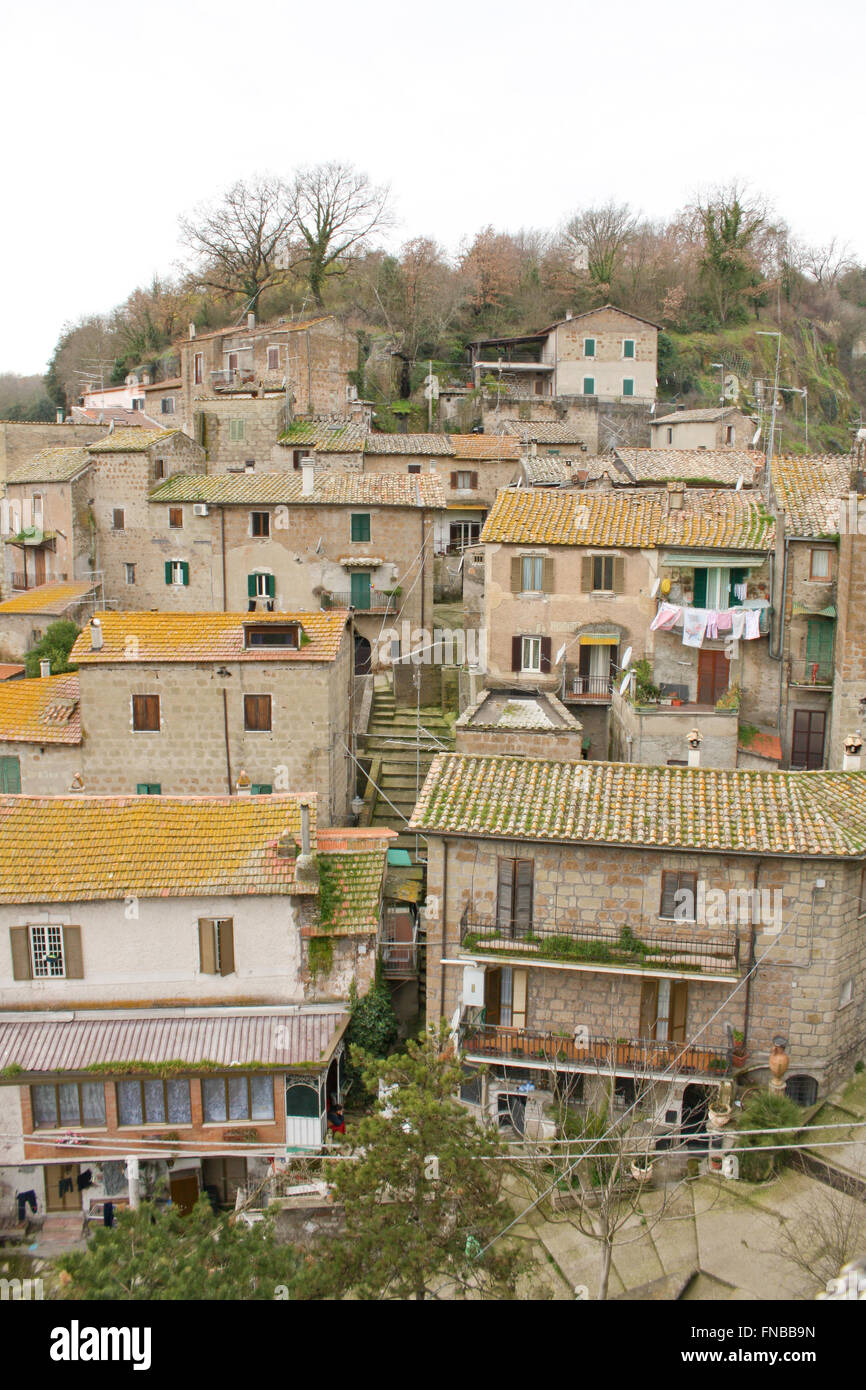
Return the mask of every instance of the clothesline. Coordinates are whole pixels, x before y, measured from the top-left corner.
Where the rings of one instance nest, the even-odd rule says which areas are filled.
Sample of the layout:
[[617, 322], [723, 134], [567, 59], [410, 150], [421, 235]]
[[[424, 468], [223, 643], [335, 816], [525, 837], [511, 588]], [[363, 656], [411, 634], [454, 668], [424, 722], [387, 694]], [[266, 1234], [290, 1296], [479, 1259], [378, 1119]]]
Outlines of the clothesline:
[[733, 640], [754, 640], [760, 637], [760, 609], [740, 606], [723, 610], [701, 609], [667, 603], [663, 601], [650, 626], [650, 630], [670, 630], [682, 623], [684, 645], [700, 648], [705, 638], [716, 639], [722, 634], [730, 632]]

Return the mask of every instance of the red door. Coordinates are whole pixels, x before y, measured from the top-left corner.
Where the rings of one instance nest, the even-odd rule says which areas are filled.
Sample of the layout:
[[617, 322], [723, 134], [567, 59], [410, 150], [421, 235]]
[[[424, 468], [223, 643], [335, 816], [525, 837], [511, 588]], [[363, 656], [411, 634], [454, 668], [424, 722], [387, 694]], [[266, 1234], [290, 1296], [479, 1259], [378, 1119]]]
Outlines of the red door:
[[701, 649], [698, 655], [698, 679], [697, 702], [701, 704], [715, 705], [718, 699], [727, 691], [729, 683], [730, 667], [726, 654], [722, 651]]

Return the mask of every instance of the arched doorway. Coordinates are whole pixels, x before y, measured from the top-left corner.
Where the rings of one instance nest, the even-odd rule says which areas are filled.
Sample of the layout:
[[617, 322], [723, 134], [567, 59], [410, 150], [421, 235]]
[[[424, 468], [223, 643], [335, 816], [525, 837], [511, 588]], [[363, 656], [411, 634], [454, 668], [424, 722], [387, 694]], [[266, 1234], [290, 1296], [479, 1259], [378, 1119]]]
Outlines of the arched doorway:
[[356, 675], [365, 675], [370, 673], [372, 661], [372, 651], [370, 641], [362, 636], [356, 634], [354, 640], [354, 670]]

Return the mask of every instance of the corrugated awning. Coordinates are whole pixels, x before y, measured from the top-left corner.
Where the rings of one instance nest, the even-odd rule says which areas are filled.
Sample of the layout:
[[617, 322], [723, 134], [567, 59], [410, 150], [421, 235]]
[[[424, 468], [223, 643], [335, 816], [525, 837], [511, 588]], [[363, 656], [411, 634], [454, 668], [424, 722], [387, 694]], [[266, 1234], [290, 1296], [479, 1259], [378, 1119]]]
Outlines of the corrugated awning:
[[792, 613], [795, 616], [801, 616], [822, 617], [834, 620], [837, 616], [837, 611], [835, 605], [831, 604], [819, 609], [810, 607], [800, 602], [793, 602]]
[[732, 555], [719, 556], [710, 550], [701, 552], [665, 553], [660, 557], [660, 564], [667, 567], [681, 567], [754, 569], [763, 566], [765, 557], [754, 558]]
[[620, 637], [618, 633], [610, 632], [608, 633], [593, 633], [581, 634], [579, 639], [580, 645], [619, 645]]

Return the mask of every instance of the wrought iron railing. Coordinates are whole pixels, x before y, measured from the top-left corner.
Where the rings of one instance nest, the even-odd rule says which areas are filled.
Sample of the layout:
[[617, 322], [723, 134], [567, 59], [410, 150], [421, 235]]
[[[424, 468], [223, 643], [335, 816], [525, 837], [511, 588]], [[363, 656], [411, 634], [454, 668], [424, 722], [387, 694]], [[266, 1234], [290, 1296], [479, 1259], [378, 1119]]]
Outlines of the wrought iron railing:
[[559, 1065], [587, 1066], [633, 1073], [672, 1071], [681, 1075], [730, 1075], [731, 1065], [727, 1050], [667, 1041], [589, 1036], [577, 1030], [572, 1034], [539, 1031], [490, 1025], [464, 1021], [459, 1030], [460, 1047], [465, 1054], [517, 1062], [527, 1060], [546, 1063], [552, 1067]]
[[398, 596], [371, 588], [369, 594], [352, 596], [351, 592], [325, 591], [321, 594], [321, 609], [342, 608], [353, 608], [357, 611], [382, 612], [396, 612], [398, 607]]
[[211, 371], [211, 384], [213, 388], [227, 390], [240, 388], [250, 385], [256, 381], [255, 369], [251, 366], [232, 369], [223, 369]]
[[801, 661], [791, 661], [790, 684], [798, 686], [832, 686], [834, 678], [834, 672], [832, 662], [824, 660], [820, 661]]
[[586, 699], [606, 702], [610, 700], [612, 691], [612, 682], [609, 676], [591, 676], [581, 674], [567, 667], [564, 694], [564, 699]]
[[739, 937], [736, 930], [710, 935], [698, 934], [685, 922], [685, 929], [663, 934], [652, 933], [639, 937], [627, 926], [618, 927], [538, 920], [526, 924], [473, 916], [467, 907], [461, 919], [461, 944], [465, 950], [526, 954], [572, 963], [605, 964], [663, 970], [736, 975], [739, 970]]

